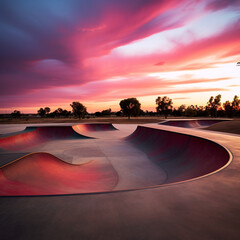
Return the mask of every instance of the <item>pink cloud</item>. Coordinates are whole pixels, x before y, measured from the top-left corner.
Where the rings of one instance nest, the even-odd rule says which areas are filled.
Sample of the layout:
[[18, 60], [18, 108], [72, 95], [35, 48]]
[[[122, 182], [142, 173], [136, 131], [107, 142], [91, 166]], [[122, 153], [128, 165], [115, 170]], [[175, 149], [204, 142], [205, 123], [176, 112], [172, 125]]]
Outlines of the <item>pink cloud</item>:
[[151, 72], [166, 71], [176, 70], [199, 69], [213, 67], [214, 64], [219, 63], [221, 58], [234, 50], [234, 56], [238, 51], [235, 49], [240, 49], [240, 22], [238, 21], [233, 25], [229, 26], [217, 35], [195, 41], [185, 45], [181, 44], [177, 45], [174, 49], [167, 53], [156, 53], [154, 54], [134, 57], [130, 56], [122, 56], [118, 54], [114, 54], [101, 58], [97, 58], [92, 60], [91, 64], [95, 66], [95, 71], [100, 74], [98, 77], [102, 79], [114, 76], [145, 73]]
[[[61, 1], [57, 7], [46, 11], [46, 7], [40, 4], [31, 5], [34, 17], [34, 21], [30, 18], [27, 10], [22, 6], [11, 6], [7, 4], [6, 8], [0, 11], [3, 17], [3, 33], [1, 37], [0, 75], [1, 81], [1, 107], [14, 106], [30, 106], [30, 104], [53, 103], [75, 99], [91, 100], [98, 96], [103, 101], [135, 95], [140, 96], [150, 96], [164, 93], [155, 89], [167, 88], [169, 94], [205, 91], [206, 92], [214, 90], [207, 87], [202, 89], [178, 90], [174, 89], [175, 85], [215, 82], [228, 79], [199, 79], [173, 80], [145, 77], [150, 73], [183, 70], [194, 70], [215, 67], [216, 63], [229, 61], [227, 57], [240, 55], [240, 24], [239, 20], [217, 34], [183, 43], [177, 39], [173, 42], [175, 47], [167, 52], [156, 52], [147, 55], [125, 56], [116, 51], [117, 48], [160, 32], [177, 29], [188, 24], [206, 14], [226, 8], [233, 12], [239, 9], [239, 1], [182, 1], [170, 0], [160, 1], [156, 0], [144, 1], [95, 1], [94, 4], [88, 3], [81, 5], [81, 1], [71, 4], [67, 1]], [[105, 81], [115, 77], [123, 79], [118, 81]], [[79, 94], [71, 90], [74, 88], [79, 90]], [[219, 90], [226, 91], [222, 88], [215, 88]], [[36, 24], [41, 20], [41, 24]]]

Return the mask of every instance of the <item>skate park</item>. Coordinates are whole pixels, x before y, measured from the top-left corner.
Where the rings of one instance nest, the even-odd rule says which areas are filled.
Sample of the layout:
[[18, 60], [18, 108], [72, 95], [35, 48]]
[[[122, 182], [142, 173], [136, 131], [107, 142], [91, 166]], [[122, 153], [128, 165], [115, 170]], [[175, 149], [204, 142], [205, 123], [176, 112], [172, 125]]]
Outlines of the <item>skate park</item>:
[[[6, 239], [13, 238], [20, 234], [23, 239], [29, 239], [37, 236], [41, 239], [49, 239], [54, 238], [61, 239], [82, 237], [81, 239], [156, 239], [228, 239], [238, 239], [239, 235], [238, 225], [239, 197], [240, 186], [239, 171], [240, 152], [239, 147], [239, 135], [209, 131], [201, 128], [187, 128], [157, 124], [97, 124], [67, 124], [11, 125], [2, 125], [0, 138], [1, 174], [1, 212], [3, 217], [1, 223], [2, 232]], [[18, 233], [19, 226], [25, 232]]]

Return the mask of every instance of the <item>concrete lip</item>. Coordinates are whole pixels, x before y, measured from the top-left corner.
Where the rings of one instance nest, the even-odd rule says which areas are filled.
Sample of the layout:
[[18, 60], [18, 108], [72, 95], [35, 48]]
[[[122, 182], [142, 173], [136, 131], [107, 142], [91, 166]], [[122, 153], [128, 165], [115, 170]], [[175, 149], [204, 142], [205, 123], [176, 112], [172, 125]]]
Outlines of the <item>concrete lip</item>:
[[[195, 179], [215, 173], [228, 165], [231, 160], [231, 154], [227, 149], [218, 144], [206, 139], [190, 135], [163, 130], [150, 126], [146, 127], [142, 126], [128, 126], [120, 125], [116, 128], [110, 124], [83, 124], [72, 126], [48, 126], [30, 127], [21, 132], [0, 138], [1, 156], [5, 164], [7, 158], [8, 162], [0, 168], [0, 181], [1, 187], [0, 196], [21, 196], [99, 193], [134, 190], [168, 185]], [[18, 154], [22, 155], [19, 159], [15, 159]], [[7, 155], [12, 153], [12, 159]], [[24, 154], [27, 148], [28, 154]]]

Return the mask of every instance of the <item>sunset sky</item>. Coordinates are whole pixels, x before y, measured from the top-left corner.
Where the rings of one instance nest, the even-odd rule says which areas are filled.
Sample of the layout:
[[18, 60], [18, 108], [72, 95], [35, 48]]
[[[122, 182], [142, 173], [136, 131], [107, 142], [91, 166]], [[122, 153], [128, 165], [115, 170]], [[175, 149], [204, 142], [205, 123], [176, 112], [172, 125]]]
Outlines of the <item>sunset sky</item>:
[[70, 103], [74, 101], [79, 101], [87, 107], [88, 113], [110, 108], [114, 111], [120, 110], [119, 100], [130, 97], [137, 97], [141, 104], [143, 110], [155, 110], [155, 99], [159, 96], [167, 96], [173, 99], [175, 108], [183, 104], [205, 105], [211, 96], [222, 94], [222, 102], [233, 99], [234, 95], [240, 96], [240, 67], [236, 65], [240, 58], [240, 0], [201, 0], [197, 1], [182, 0], [60, 0], [0, 0], [0, 113], [10, 113], [16, 109], [24, 113], [36, 113], [39, 108], [48, 106], [53, 110], [59, 107], [71, 110]]

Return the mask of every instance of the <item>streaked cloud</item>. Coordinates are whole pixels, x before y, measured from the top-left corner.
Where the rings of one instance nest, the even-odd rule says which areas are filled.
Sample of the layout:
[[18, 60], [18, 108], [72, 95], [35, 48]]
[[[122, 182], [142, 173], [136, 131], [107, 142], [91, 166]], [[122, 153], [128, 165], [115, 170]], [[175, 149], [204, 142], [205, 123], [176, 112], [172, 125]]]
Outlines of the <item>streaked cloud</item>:
[[198, 105], [199, 98], [193, 94], [201, 92], [203, 98], [208, 98], [210, 93], [221, 92], [225, 98], [230, 97], [238, 91], [229, 86], [237, 86], [236, 81], [239, 71], [236, 66], [240, 55], [240, 1], [210, 0], [202, 1], [152, 0], [148, 1], [138, 0], [133, 1], [121, 0], [91, 0], [35, 1], [1, 0], [0, 5], [0, 76], [1, 86], [0, 91], [1, 97], [0, 112], [9, 111], [13, 108], [30, 108], [30, 103], [37, 107], [48, 103], [52, 106], [62, 104], [66, 106], [73, 100], [83, 101], [92, 106], [90, 110], [95, 111], [93, 102], [99, 98], [103, 108], [116, 103], [119, 99], [130, 96], [143, 97], [152, 97], [154, 105], [154, 97], [161, 94], [174, 96], [178, 99], [183, 98], [175, 94], [184, 94]]

